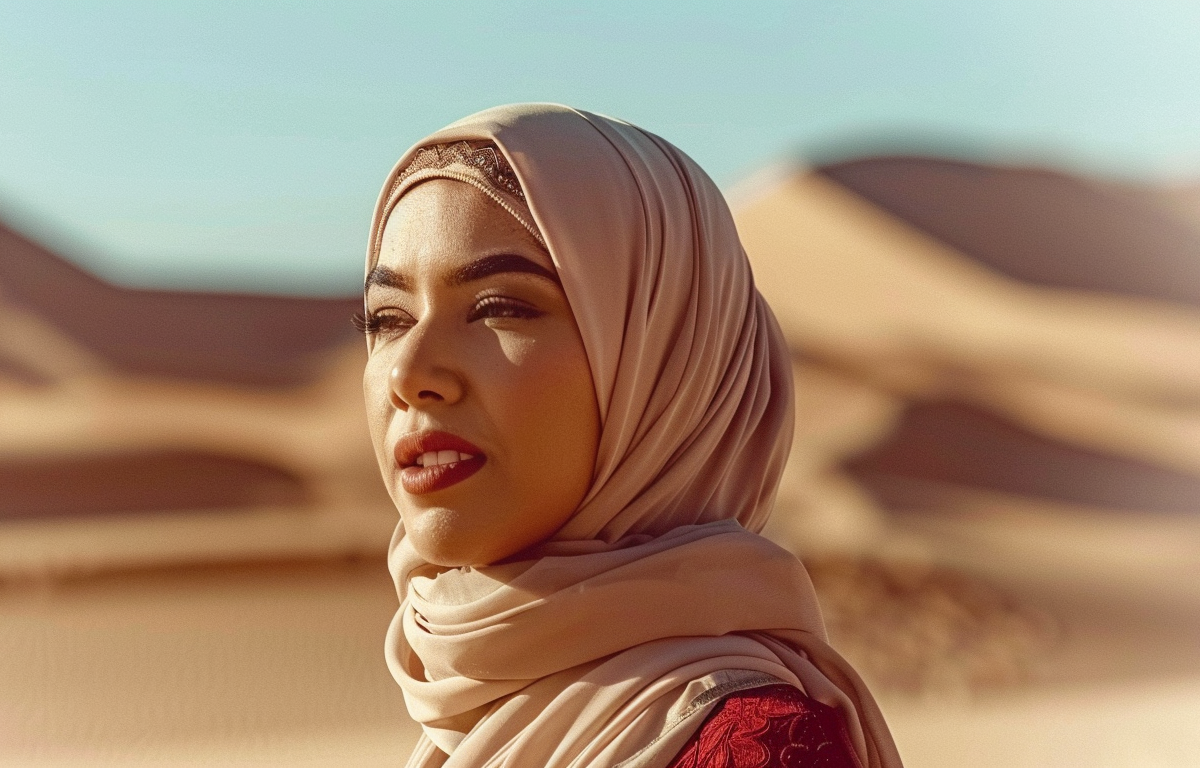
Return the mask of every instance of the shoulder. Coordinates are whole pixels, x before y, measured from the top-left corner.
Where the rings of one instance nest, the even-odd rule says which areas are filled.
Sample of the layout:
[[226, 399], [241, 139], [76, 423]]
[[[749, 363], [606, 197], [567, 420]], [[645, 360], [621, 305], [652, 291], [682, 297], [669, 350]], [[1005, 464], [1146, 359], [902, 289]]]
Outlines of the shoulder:
[[785, 683], [742, 690], [723, 699], [668, 766], [676, 768], [857, 768], [858, 764], [839, 713], [833, 708], [811, 699], [798, 689]]

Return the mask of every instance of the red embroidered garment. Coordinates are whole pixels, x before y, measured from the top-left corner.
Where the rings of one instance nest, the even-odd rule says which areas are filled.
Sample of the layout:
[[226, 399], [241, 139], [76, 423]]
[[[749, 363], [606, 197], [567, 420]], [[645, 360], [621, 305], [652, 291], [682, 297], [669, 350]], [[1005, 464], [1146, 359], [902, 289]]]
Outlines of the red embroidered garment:
[[668, 768], [859, 768], [840, 715], [833, 708], [811, 699], [793, 686], [780, 684], [755, 688], [729, 696], [720, 704], [672, 762]]

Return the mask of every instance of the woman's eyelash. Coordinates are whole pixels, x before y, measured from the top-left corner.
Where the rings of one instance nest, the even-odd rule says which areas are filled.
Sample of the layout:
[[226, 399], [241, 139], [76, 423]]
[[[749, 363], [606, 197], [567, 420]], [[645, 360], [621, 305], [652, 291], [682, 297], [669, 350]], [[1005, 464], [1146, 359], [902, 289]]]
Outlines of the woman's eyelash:
[[354, 313], [351, 319], [352, 323], [357, 330], [367, 335], [372, 335], [378, 331], [378, 320], [374, 315], [361, 313]]
[[468, 317], [468, 321], [489, 318], [534, 318], [542, 316], [543, 312], [535, 307], [523, 301], [500, 296], [490, 296], [482, 299], [477, 303]]
[[392, 331], [406, 325], [403, 317], [391, 312], [383, 313], [371, 312], [353, 314], [352, 321], [355, 327], [368, 336], [375, 336], [382, 332]]

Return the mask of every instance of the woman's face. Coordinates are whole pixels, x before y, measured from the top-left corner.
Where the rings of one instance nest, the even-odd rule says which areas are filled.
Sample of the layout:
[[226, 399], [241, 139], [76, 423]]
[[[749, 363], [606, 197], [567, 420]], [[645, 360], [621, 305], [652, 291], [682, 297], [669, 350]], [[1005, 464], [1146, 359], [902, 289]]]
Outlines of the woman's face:
[[473, 186], [453, 180], [430, 180], [404, 194], [385, 224], [379, 260], [366, 281], [366, 298], [369, 357], [363, 380], [371, 436], [385, 483], [401, 515], [408, 540], [425, 560], [445, 567], [494, 563], [548, 538], [571, 517], [590, 485], [599, 439], [599, 416], [590, 371], [577, 325], [548, 254], [516, 220]]

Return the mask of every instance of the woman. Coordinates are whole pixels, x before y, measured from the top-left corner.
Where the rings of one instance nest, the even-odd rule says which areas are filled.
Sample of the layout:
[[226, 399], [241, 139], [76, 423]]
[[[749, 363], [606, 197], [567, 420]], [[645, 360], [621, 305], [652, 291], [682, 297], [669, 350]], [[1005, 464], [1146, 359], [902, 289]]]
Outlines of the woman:
[[[768, 308], [757, 292], [726, 205], [712, 181], [681, 151], [632, 125], [556, 105], [517, 105], [480, 112], [430, 136], [404, 155], [386, 182], [372, 222], [365, 297], [369, 358], [363, 381], [371, 432], [385, 482], [401, 514], [388, 561], [402, 602], [387, 637], [388, 663], [424, 733], [409, 766], [900, 765], [889, 734], [870, 695], [850, 668], [828, 647], [811, 584], [799, 560], [757, 535], [769, 512], [793, 431], [789, 353]], [[795, 725], [814, 734], [815, 742], [790, 743], [785, 728], [746, 728], [749, 720]]]

